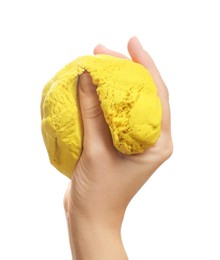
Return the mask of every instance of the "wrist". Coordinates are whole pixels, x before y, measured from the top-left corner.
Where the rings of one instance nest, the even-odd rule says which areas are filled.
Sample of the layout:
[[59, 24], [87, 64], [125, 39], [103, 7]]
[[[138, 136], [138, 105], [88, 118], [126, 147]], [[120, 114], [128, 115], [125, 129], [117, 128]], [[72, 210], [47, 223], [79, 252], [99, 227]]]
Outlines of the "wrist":
[[117, 209], [108, 207], [104, 207], [103, 205], [90, 206], [84, 207], [80, 204], [81, 205], [76, 205], [76, 204], [72, 202], [70, 203], [68, 208], [67, 206], [65, 210], [67, 214], [68, 213], [70, 219], [74, 226], [80, 229], [84, 228], [84, 226], [88, 225], [94, 227], [101, 227], [104, 229], [117, 230], [119, 233], [120, 231], [123, 220], [125, 212], [125, 209]]
[[128, 259], [125, 252], [122, 242], [121, 237], [121, 224], [115, 222], [103, 221], [95, 221], [85, 218], [73, 216], [67, 213], [67, 217], [69, 232], [70, 241], [73, 258], [75, 260], [82, 260], [86, 259], [95, 260], [112, 259], [119, 260], [124, 260]]

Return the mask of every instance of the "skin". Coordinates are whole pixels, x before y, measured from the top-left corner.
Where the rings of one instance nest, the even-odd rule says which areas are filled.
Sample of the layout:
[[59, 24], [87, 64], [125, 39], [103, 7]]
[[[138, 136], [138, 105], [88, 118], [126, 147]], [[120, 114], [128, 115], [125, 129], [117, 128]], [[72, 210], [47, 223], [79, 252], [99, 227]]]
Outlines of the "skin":
[[[159, 96], [161, 100], [163, 113], [161, 125], [161, 135], [156, 144], [143, 153], [136, 155], [124, 155], [120, 153], [114, 148], [109, 130], [104, 118], [96, 92], [96, 86], [94, 86], [88, 73], [81, 74], [78, 86], [79, 98], [84, 130], [83, 151], [74, 172], [72, 180], [65, 195], [64, 204], [67, 219], [72, 256], [74, 260], [121, 260], [128, 259], [121, 240], [121, 227], [124, 215], [129, 202], [161, 164], [169, 158], [172, 153], [172, 144], [170, 120], [170, 112], [168, 91], [166, 86], [162, 79], [158, 70], [149, 54], [145, 51], [136, 37], [132, 37], [128, 43], [128, 50], [132, 60], [143, 65], [152, 75], [156, 83]], [[127, 59], [127, 57], [121, 54], [108, 49], [99, 44], [94, 50], [94, 54], [107, 54], [118, 57]]]

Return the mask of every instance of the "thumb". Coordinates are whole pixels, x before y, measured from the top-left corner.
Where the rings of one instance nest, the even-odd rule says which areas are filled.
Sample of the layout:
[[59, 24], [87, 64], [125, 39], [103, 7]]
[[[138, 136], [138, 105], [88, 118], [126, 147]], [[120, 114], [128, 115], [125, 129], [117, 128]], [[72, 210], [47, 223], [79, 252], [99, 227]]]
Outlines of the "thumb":
[[79, 78], [78, 89], [79, 87], [79, 100], [82, 117], [84, 130], [84, 147], [88, 145], [90, 148], [92, 145], [103, 144], [107, 144], [112, 146], [111, 134], [110, 133], [109, 128], [105, 120], [100, 104], [98, 96], [96, 92], [96, 86], [92, 82], [92, 80], [88, 72], [84, 72]]

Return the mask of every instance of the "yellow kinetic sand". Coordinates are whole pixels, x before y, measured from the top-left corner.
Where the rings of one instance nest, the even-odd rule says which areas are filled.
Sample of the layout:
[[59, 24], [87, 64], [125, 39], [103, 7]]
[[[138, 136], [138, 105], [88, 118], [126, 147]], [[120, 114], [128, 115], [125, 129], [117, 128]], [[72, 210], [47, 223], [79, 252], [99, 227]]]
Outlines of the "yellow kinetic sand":
[[162, 113], [160, 100], [157, 94], [157, 90], [154, 82], [149, 72], [142, 66], [129, 60], [114, 57], [106, 55], [97, 55], [95, 56], [84, 56], [77, 59], [66, 66], [55, 75], [46, 85], [43, 91], [41, 104], [42, 122], [42, 131], [44, 140], [49, 156], [51, 163], [62, 173], [71, 178], [76, 164], [80, 156], [82, 149], [83, 132], [80, 111], [77, 96], [77, 84], [78, 76], [86, 70], [90, 73], [94, 84], [97, 85], [97, 92], [106, 121], [109, 126], [111, 132], [114, 145], [121, 153], [128, 154], [132, 154], [141, 153], [156, 142], [160, 134], [160, 130]]

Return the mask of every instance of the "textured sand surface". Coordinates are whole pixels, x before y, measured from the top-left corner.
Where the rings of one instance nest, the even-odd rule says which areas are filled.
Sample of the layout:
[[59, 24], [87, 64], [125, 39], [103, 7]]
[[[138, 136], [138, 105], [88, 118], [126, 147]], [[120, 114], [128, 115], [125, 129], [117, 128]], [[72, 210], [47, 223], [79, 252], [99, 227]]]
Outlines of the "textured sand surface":
[[62, 173], [71, 178], [75, 166], [82, 150], [82, 144], [83, 132], [80, 112], [77, 97], [77, 84], [78, 76], [86, 70], [90, 73], [94, 84], [98, 86], [97, 91], [105, 118], [109, 126], [112, 135], [114, 146], [121, 152], [127, 154], [132, 154], [141, 153], [156, 142], [160, 134], [161, 119], [162, 115], [160, 99], [157, 94], [157, 90], [154, 82], [149, 72], [142, 66], [129, 60], [121, 59], [105, 55], [98, 55], [94, 56], [83, 56], [72, 62], [59, 71], [46, 85], [43, 90], [41, 106], [42, 124], [42, 131], [44, 140], [49, 156], [51, 163]]

